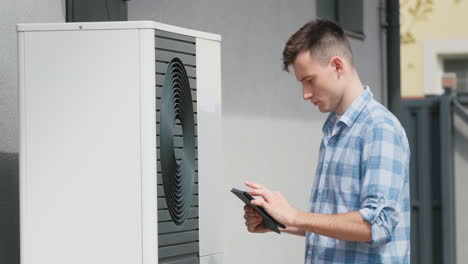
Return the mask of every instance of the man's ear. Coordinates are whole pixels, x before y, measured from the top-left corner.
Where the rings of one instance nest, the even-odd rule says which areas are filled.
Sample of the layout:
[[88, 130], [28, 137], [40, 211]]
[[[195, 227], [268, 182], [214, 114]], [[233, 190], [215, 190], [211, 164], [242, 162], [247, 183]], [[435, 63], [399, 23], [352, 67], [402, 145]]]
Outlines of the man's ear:
[[337, 78], [339, 79], [343, 74], [344, 68], [344, 62], [342, 58], [335, 56], [331, 58], [331, 64], [334, 70], [337, 74]]

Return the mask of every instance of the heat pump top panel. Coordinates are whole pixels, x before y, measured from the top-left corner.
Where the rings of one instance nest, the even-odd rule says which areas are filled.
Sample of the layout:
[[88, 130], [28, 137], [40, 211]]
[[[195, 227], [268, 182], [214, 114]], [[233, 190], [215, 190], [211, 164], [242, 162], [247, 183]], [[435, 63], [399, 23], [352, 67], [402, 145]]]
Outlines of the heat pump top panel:
[[74, 23], [46, 23], [24, 24], [17, 24], [17, 31], [56, 31], [85, 30], [101, 30], [124, 29], [153, 29], [170, 32], [202, 39], [221, 41], [221, 37], [220, 35], [203, 32], [179, 27], [156, 22], [154, 21], [128, 21], [124, 22], [112, 22], [100, 23], [90, 22], [84, 23], [80, 22]]

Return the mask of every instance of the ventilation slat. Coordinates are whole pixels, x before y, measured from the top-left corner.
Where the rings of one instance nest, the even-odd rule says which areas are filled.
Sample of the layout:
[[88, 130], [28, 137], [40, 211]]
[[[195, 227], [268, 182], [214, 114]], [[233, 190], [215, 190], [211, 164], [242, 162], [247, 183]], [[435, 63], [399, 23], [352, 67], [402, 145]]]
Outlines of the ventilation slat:
[[156, 61], [160, 61], [169, 62], [175, 57], [179, 58], [183, 63], [185, 65], [196, 65], [196, 60], [195, 56], [192, 55], [182, 54], [175, 52], [168, 51], [162, 50], [155, 50]]
[[[195, 116], [197, 114], [196, 109], [197, 111], [197, 106], [196, 102], [191, 101], [193, 102], [192, 105], [194, 112]], [[161, 99], [156, 99], [156, 104], [159, 105], [161, 104]], [[160, 108], [157, 108], [157, 110], [160, 110]]]
[[[167, 38], [175, 40], [181, 42], [185, 42], [190, 43], [193, 45], [195, 45], [195, 38], [190, 36], [182, 35], [175, 33], [164, 31], [156, 30], [155, 33], [155, 37], [158, 38]], [[157, 43], [156, 44], [157, 46]]]
[[194, 230], [199, 228], [198, 219], [187, 219], [181, 226], [177, 226], [176, 224], [172, 222], [168, 222], [158, 223], [158, 234], [163, 234], [177, 232]]
[[[162, 184], [162, 175], [159, 171], [157, 174], [157, 183], [158, 185]], [[198, 183], [198, 172], [195, 172], [194, 175], [194, 182], [197, 183]]]
[[[157, 196], [160, 197], [164, 197], [165, 195], [163, 186], [161, 185], [162, 186], [157, 186]], [[193, 194], [198, 194], [198, 184], [194, 184], [193, 189]]]
[[195, 242], [199, 241], [198, 230], [194, 230], [196, 231], [191, 231], [172, 234], [168, 234], [160, 235], [158, 238], [158, 244], [160, 247], [167, 246], [184, 243], [191, 242]]
[[[166, 209], [162, 209], [158, 210], [158, 222], [162, 222], [171, 220], [171, 217], [169, 211]], [[191, 207], [189, 213], [188, 218], [197, 218], [198, 216], [198, 207]]]
[[[156, 74], [156, 85], [160, 86], [164, 85], [164, 77], [165, 75], [160, 74]], [[197, 87], [196, 83], [196, 79], [189, 78], [189, 84], [191, 89], [196, 89]], [[158, 93], [158, 91], [157, 90], [157, 95], [162, 95], [162, 93]]]
[[[194, 120], [195, 124], [197, 124], [198, 114], [196, 113], [194, 113]], [[157, 110], [156, 115], [157, 120], [160, 120], [160, 111], [158, 111]], [[178, 124], [180, 124], [180, 122], [175, 123]]]
[[[183, 138], [182, 136], [178, 136], [173, 138], [174, 142], [174, 147], [180, 148], [183, 147]], [[158, 147], [160, 143], [159, 141], [160, 139], [158, 134], [157, 137], [157, 143]], [[199, 140], [195, 140], [195, 147], [198, 147], [197, 141]], [[198, 156], [195, 153], [196, 157]]]
[[199, 264], [200, 262], [198, 257], [198, 253], [191, 253], [193, 254], [179, 255], [175, 257], [171, 257], [162, 259], [159, 259], [158, 263], [161, 264]]
[[172, 246], [164, 247], [160, 247], [158, 253], [159, 253], [159, 257], [162, 258], [178, 255], [196, 252], [200, 251], [199, 250], [199, 244], [198, 242], [194, 242], [192, 243], [184, 244]]
[[[160, 87], [157, 86], [156, 89], [156, 99], [161, 99], [162, 95], [162, 86]], [[196, 102], [197, 100], [197, 94], [196, 90], [191, 90], [192, 100], [192, 101]], [[158, 107], [159, 110], [159, 105], [157, 105]], [[190, 83], [190, 78], [189, 81]]]
[[[182, 160], [179, 158], [177, 159], [176, 157], [176, 161], [180, 162]], [[157, 151], [159, 157], [159, 151], [160, 151], [158, 146]], [[157, 162], [161, 161], [159, 160], [161, 159], [157, 158]], [[160, 173], [159, 169], [158, 168], [158, 173]], [[196, 158], [196, 161], [198, 161], [198, 158]], [[196, 170], [195, 170], [196, 172], [198, 171]]]
[[[182, 128], [179, 126], [174, 126], [174, 135], [178, 136], [182, 135]], [[156, 126], [156, 131], [157, 135], [160, 135], [160, 125], [158, 122]], [[197, 130], [199, 129], [195, 129], [194, 132], [196, 137], [198, 135]], [[195, 128], [197, 128], [197, 124], [195, 124]]]
[[[167, 203], [166, 202], [166, 198], [157, 198], [158, 209], [168, 209]], [[191, 208], [193, 206], [198, 206], [198, 195], [193, 195], [192, 198]]]
[[[198, 173], [198, 167], [196, 164], [195, 174], [194, 175], [197, 173]], [[157, 174], [161, 174], [161, 172], [158, 167], [157, 172]], [[161, 162], [159, 160], [156, 162]]]
[[[161, 172], [159, 171], [161, 167], [160, 161], [157, 161], [157, 164], [158, 174]], [[195, 162], [195, 172], [197, 172], [198, 172], [198, 162]], [[197, 180], [198, 178], [197, 176], [199, 175], [196, 173], [195, 174]]]
[[[157, 61], [156, 64], [156, 73], [158, 73], [165, 74], [167, 69], [168, 63], [169, 62], [163, 62]], [[189, 78], [196, 79], [196, 68], [191, 66], [186, 65], [185, 70], [186, 68], [187, 75]]]
[[196, 54], [196, 46], [191, 43], [180, 41], [165, 37], [156, 37], [155, 39], [156, 49], [162, 49], [171, 50], [175, 52], [187, 53], [192, 55], [195, 56]]
[[184, 55], [192, 56], [196, 56], [196, 54], [191, 52], [188, 52], [178, 51], [171, 48], [167, 49], [169, 48], [162, 48], [158, 47], [154, 49], [157, 51], [160, 51], [174, 53], [178, 54], [179, 56]]

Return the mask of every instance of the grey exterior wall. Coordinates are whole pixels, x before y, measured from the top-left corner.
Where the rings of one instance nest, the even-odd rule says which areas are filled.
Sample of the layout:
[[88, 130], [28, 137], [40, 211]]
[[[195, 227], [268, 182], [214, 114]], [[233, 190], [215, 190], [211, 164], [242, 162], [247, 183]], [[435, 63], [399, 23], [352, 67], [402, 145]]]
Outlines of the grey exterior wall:
[[5, 152], [18, 152], [18, 141], [17, 84], [17, 46], [16, 23], [23, 23], [46, 22], [65, 22], [65, 0], [2, 0], [0, 7], [0, 104], [0, 151]]
[[[242, 114], [292, 118], [308, 120], [313, 112], [308, 104], [298, 103], [302, 96], [300, 91], [301, 87], [293, 80], [293, 76], [281, 71], [281, 54], [284, 44], [291, 34], [306, 22], [315, 17], [315, 1], [305, 0], [272, 0], [246, 1], [209, 0], [181, 1], [139, 0], [128, 2], [129, 20], [153, 20], [174, 25], [198, 30], [221, 34], [223, 38], [222, 47], [223, 99], [225, 99], [224, 114]], [[351, 38], [352, 44], [355, 54], [355, 60], [363, 82], [370, 85], [374, 94], [378, 99], [382, 99], [383, 94], [381, 86], [382, 77], [381, 67], [380, 26], [379, 22], [378, 1], [370, 0], [365, 0], [364, 7], [364, 30], [367, 37], [364, 41]]]
[[[222, 34], [222, 88], [224, 135], [225, 175], [225, 197], [220, 197], [225, 203], [225, 226], [224, 231], [225, 263], [302, 263], [304, 256], [304, 238], [289, 235], [266, 234], [262, 235], [250, 234], [245, 229], [241, 202], [228, 191], [233, 187], [245, 189], [244, 180], [257, 181], [282, 192], [294, 206], [306, 211], [313, 180], [322, 132], [321, 128], [326, 115], [320, 113], [308, 102], [302, 101], [302, 88], [292, 75], [281, 71], [281, 54], [284, 44], [291, 34], [309, 20], [315, 17], [315, 1], [305, 0], [266, 0], [248, 1], [206, 0], [184, 1], [137, 0], [128, 2], [129, 20], [151, 20], [214, 33]], [[365, 40], [351, 39], [356, 63], [362, 82], [369, 85], [376, 98], [382, 101], [385, 92], [381, 85], [385, 81], [383, 76], [378, 1], [364, 0], [364, 32], [366, 36]]]
[[18, 181], [18, 155], [9, 153], [0, 152], [0, 235], [0, 263], [4, 263], [19, 264], [19, 211], [18, 188], [19, 190]]

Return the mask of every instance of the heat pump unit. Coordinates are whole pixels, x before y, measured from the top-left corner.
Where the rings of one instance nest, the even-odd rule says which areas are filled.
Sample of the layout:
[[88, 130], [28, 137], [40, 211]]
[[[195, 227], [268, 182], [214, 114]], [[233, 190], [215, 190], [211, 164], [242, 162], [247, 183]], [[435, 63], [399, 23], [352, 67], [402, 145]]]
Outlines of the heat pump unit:
[[223, 249], [223, 152], [222, 148], [220, 36], [148, 21], [122, 22], [31, 24], [18, 24], [20, 127], [20, 198], [21, 264], [93, 264], [222, 263]]

